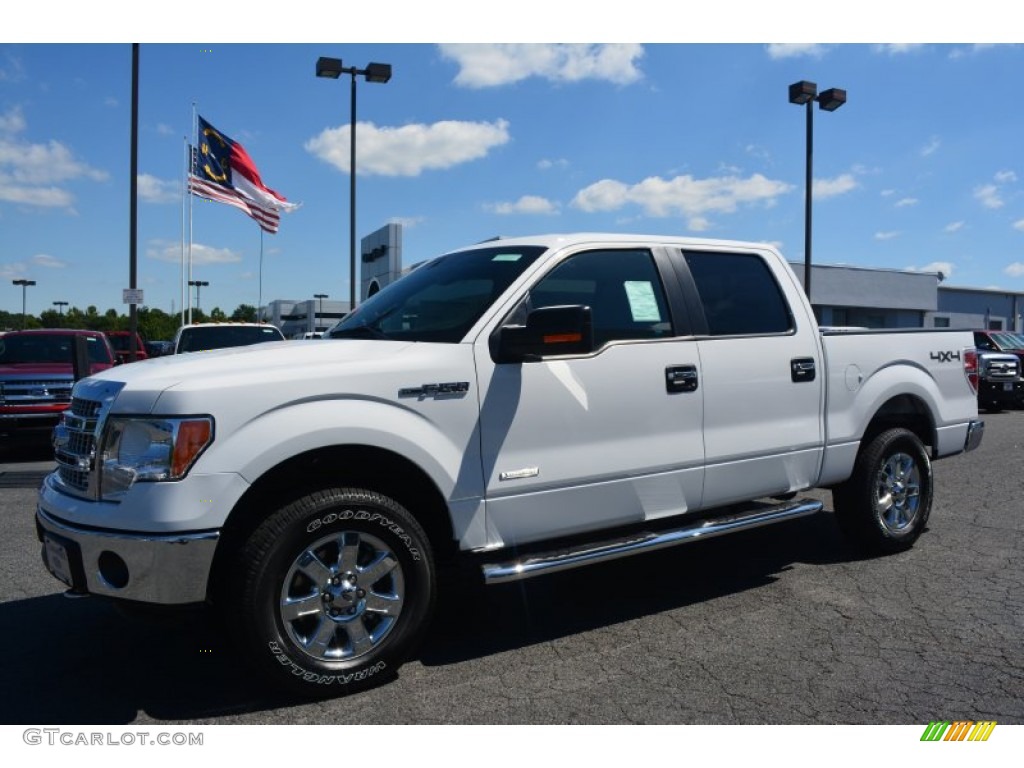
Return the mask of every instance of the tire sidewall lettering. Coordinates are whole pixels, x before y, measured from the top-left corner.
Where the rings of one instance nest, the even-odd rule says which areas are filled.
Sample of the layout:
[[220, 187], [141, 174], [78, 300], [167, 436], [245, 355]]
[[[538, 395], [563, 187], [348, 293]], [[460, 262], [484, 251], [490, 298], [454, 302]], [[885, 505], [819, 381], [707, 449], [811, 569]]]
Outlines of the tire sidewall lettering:
[[270, 641], [267, 646], [271, 654], [282, 666], [287, 667], [289, 672], [296, 677], [301, 678], [304, 682], [319, 685], [335, 685], [344, 686], [353, 683], [359, 683], [387, 669], [386, 661], [381, 660], [369, 666], [353, 672], [340, 672], [333, 674], [327, 674], [306, 669], [288, 657], [279, 643], [275, 641]]
[[411, 558], [415, 561], [420, 561], [422, 557], [411, 536], [399, 525], [386, 516], [378, 512], [344, 510], [340, 512], [331, 512], [325, 515], [316, 517], [309, 521], [304, 532], [311, 534], [333, 524], [340, 522], [354, 521], [367, 522], [381, 526], [390, 532], [404, 544]]

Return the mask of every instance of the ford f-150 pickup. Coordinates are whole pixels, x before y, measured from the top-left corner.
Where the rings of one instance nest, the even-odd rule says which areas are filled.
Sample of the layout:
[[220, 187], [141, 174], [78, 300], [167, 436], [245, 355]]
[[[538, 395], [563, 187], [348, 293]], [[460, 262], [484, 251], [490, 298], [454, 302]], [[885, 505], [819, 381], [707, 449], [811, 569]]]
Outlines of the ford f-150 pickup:
[[40, 488], [36, 518], [45, 564], [72, 592], [161, 605], [208, 603], [227, 618], [237, 646], [273, 682], [311, 696], [351, 691], [384, 680], [416, 647], [434, 610], [442, 564], [472, 564], [486, 583], [508, 582], [792, 519], [822, 511], [823, 502], [798, 494], [814, 487], [831, 488], [837, 522], [853, 541], [872, 553], [891, 553], [910, 547], [925, 528], [933, 502], [933, 460], [974, 449], [985, 426], [977, 417], [977, 357], [970, 331], [822, 332], [795, 276], [777, 250], [764, 244], [643, 236], [586, 234], [488, 241], [429, 260], [359, 306], [317, 344], [280, 343], [139, 362], [81, 380], [54, 441], [58, 466]]
[[33, 329], [9, 332], [0, 336], [0, 437], [4, 445], [20, 443], [22, 438], [37, 435], [45, 439], [59, 421], [61, 414], [69, 405], [74, 381], [73, 348], [75, 337], [85, 338], [90, 373], [96, 373], [115, 366], [114, 353], [104, 334], [94, 331], [71, 329]]

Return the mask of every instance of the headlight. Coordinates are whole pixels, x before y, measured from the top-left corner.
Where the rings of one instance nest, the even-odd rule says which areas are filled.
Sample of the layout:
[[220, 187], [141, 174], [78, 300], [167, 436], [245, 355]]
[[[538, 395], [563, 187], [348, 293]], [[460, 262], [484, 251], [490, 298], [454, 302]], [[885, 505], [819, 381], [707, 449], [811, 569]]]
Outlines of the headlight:
[[108, 500], [122, 495], [136, 482], [150, 482], [181, 479], [213, 438], [213, 419], [208, 417], [179, 418], [113, 417], [108, 420], [101, 459], [101, 496]]

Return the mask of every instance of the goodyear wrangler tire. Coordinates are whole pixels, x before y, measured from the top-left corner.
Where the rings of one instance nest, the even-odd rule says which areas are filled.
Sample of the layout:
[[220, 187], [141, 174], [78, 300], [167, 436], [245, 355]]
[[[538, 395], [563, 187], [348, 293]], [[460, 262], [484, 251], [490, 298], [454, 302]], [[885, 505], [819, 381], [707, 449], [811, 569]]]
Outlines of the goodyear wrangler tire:
[[833, 491], [833, 499], [838, 522], [843, 531], [865, 551], [875, 554], [890, 553], [910, 548], [923, 531], [930, 513], [933, 495], [933, 480], [931, 464], [926, 449], [916, 435], [906, 429], [894, 428], [881, 433], [871, 440], [859, 453], [850, 479]]
[[252, 660], [279, 687], [306, 697], [336, 696], [371, 686], [392, 677], [422, 636], [433, 610], [436, 590], [434, 564], [429, 542], [419, 523], [399, 504], [382, 494], [358, 489], [332, 489], [314, 492], [274, 512], [255, 530], [240, 552], [231, 602], [236, 608], [233, 625]]

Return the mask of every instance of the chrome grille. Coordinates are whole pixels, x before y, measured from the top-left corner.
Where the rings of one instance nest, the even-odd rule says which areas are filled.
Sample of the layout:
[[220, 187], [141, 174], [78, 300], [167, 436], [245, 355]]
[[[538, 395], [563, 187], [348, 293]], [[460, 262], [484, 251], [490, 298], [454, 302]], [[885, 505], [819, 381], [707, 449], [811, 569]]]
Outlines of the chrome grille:
[[57, 488], [71, 494], [98, 500], [100, 493], [97, 457], [100, 450], [105, 418], [124, 383], [85, 379], [76, 384], [69, 408], [63, 412], [61, 421], [54, 430], [53, 439], [54, 450], [57, 467], [55, 474]]
[[71, 378], [61, 379], [27, 379], [11, 377], [4, 380], [0, 389], [0, 404], [10, 406], [50, 405], [69, 402], [71, 398], [72, 382]]
[[89, 481], [98, 442], [98, 415], [102, 407], [102, 403], [78, 398], [74, 398], [69, 409], [65, 413], [54, 434], [54, 444], [58, 475], [62, 483], [70, 489], [85, 493], [89, 492]]

